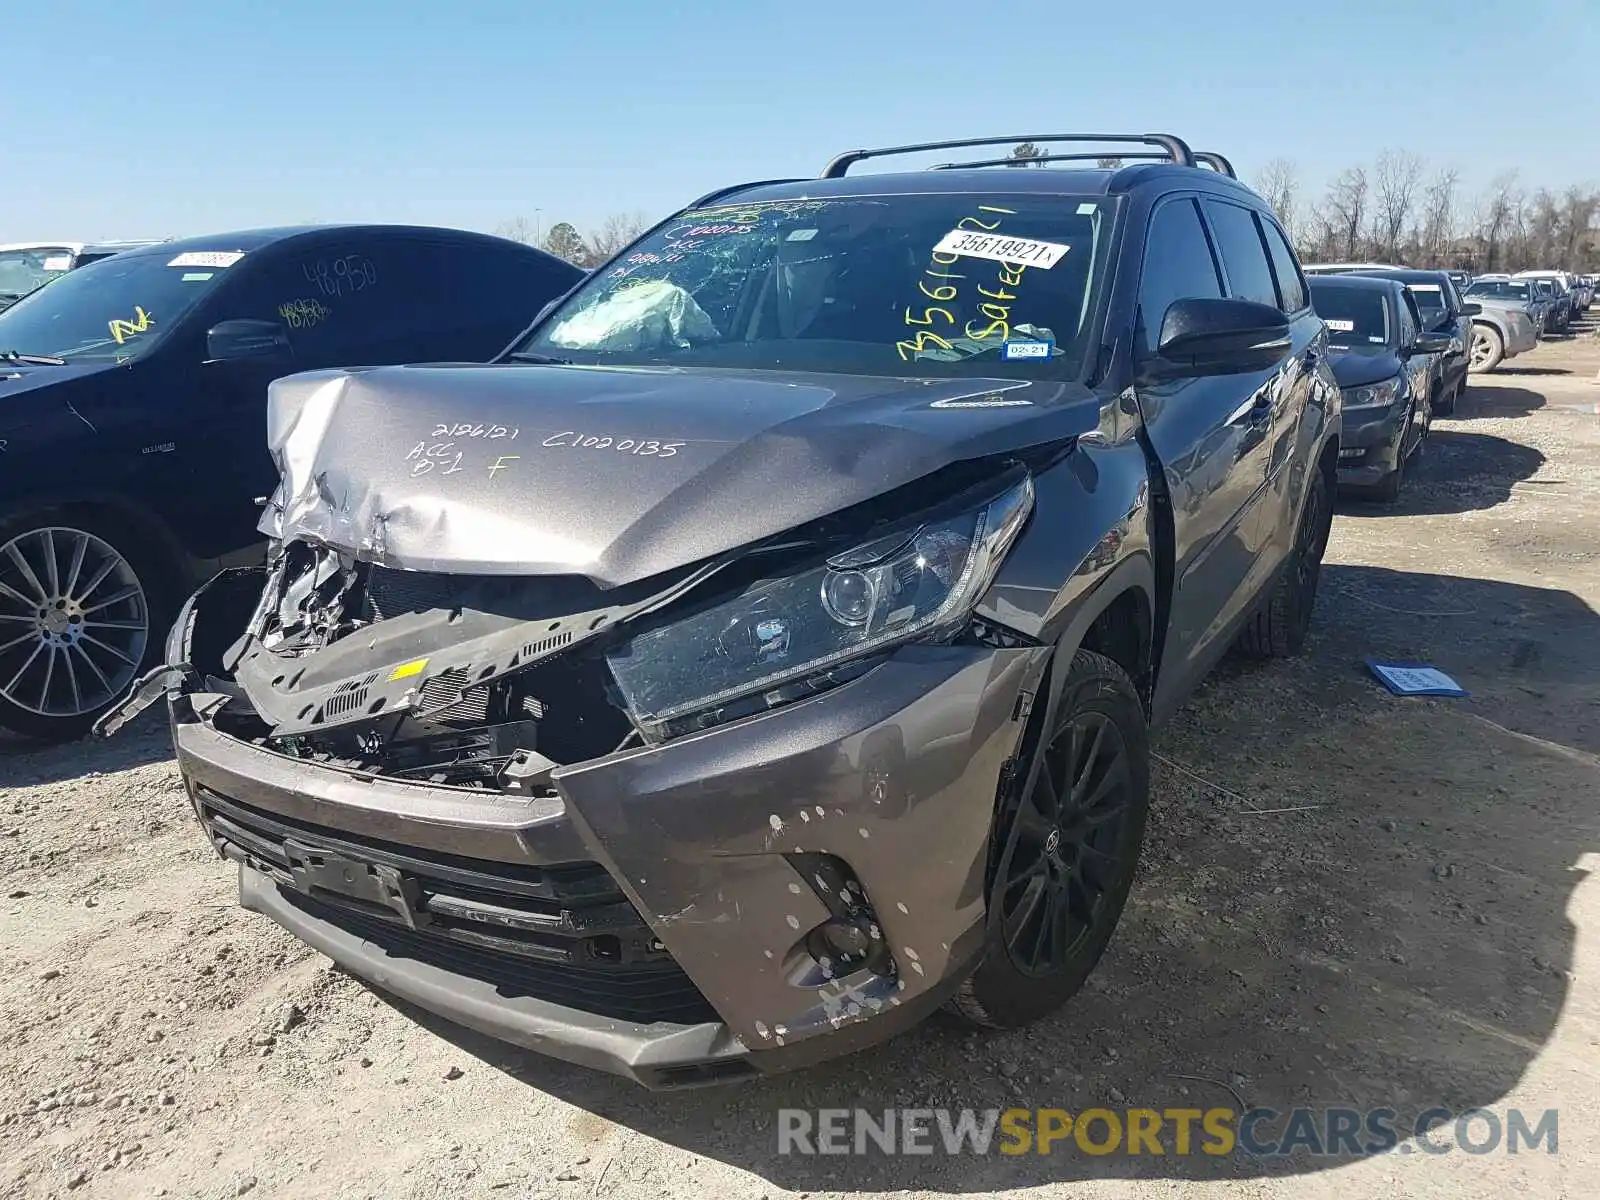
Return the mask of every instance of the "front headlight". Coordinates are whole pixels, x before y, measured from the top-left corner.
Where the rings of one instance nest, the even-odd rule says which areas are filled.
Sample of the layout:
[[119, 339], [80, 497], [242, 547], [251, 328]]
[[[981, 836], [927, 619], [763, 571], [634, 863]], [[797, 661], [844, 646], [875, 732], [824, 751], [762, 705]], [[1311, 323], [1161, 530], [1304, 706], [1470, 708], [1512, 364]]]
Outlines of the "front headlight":
[[911, 523], [792, 574], [754, 581], [737, 596], [640, 635], [608, 653], [608, 663], [633, 717], [646, 732], [659, 736], [672, 729], [706, 727], [799, 698], [849, 677], [848, 667], [891, 645], [915, 639], [935, 639], [957, 632], [980, 599], [1034, 505], [1032, 478], [1026, 475], [987, 502], [958, 514]]
[[1382, 407], [1394, 402], [1400, 390], [1401, 380], [1397, 377], [1373, 385], [1343, 390], [1344, 406], [1348, 409]]

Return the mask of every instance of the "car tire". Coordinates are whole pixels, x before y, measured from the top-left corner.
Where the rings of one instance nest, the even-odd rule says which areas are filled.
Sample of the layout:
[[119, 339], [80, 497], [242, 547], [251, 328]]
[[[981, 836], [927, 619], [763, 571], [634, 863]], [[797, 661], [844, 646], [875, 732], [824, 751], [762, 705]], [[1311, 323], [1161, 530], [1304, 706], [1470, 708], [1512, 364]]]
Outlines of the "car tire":
[[1370, 491], [1371, 498], [1382, 504], [1393, 504], [1399, 501], [1403, 488], [1409, 455], [1401, 454], [1397, 459], [1395, 468], [1384, 476]]
[[73, 507], [43, 510], [0, 518], [0, 728], [36, 740], [60, 743], [84, 736], [98, 717], [126, 692], [133, 679], [157, 657], [172, 610], [172, 582], [177, 575], [150, 546], [150, 538], [110, 513]]
[[1332, 490], [1325, 474], [1317, 469], [1309, 483], [1294, 548], [1275, 585], [1239, 635], [1238, 646], [1245, 654], [1259, 658], [1284, 658], [1296, 656], [1303, 650], [1315, 604], [1322, 563], [1332, 522]]
[[1443, 397], [1431, 407], [1431, 416], [1449, 417], [1454, 414], [1459, 396], [1464, 387], [1464, 380], [1459, 382]]
[[1504, 342], [1497, 329], [1489, 325], [1475, 324], [1472, 328], [1472, 337], [1469, 346], [1468, 373], [1485, 373], [1493, 371], [1503, 359], [1505, 351]]
[[[1079, 649], [1069, 663], [1052, 723], [1034, 742], [1020, 794], [1008, 800], [997, 818], [993, 845], [987, 942], [984, 959], [948, 1004], [955, 1013], [971, 1023], [990, 1028], [1017, 1028], [1052, 1013], [1079, 991], [1101, 957], [1122, 914], [1137, 868], [1149, 801], [1149, 744], [1145, 711], [1131, 679], [1117, 663], [1097, 653]], [[1027, 787], [1035, 762], [1040, 770], [1032, 788]]]

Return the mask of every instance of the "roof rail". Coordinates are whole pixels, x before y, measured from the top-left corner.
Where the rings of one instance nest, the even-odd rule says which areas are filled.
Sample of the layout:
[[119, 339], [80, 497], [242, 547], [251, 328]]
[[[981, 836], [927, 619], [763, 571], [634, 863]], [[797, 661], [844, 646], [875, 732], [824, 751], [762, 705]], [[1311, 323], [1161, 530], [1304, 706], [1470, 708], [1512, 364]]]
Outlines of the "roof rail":
[[[943, 163], [927, 168], [932, 170], [962, 169], [1040, 163], [1098, 161], [1105, 158], [1115, 158], [1122, 161], [1132, 160], [1173, 162], [1168, 154], [1142, 151], [1115, 155], [1099, 153], [1076, 153], [1043, 155], [1022, 159], [1011, 157]], [[1192, 151], [1195, 162], [1230, 178], [1238, 178], [1229, 160], [1214, 152]]]
[[1172, 162], [1184, 166], [1195, 166], [1195, 154], [1182, 139], [1170, 134], [1100, 134], [1071, 133], [1044, 135], [1022, 135], [942, 141], [874, 149], [861, 149], [841, 153], [828, 163], [820, 177], [826, 179], [843, 177], [851, 165], [869, 158], [981, 146], [1047, 142], [1096, 142], [1151, 145], [1161, 148]]

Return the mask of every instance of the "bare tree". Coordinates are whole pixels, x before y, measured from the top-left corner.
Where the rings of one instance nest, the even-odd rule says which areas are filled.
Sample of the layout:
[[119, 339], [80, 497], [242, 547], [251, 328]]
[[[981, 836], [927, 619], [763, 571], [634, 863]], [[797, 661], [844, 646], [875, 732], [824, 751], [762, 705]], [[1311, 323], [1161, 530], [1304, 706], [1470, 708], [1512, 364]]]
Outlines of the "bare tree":
[[1045, 152], [1042, 148], [1030, 142], [1024, 142], [1014, 147], [1009, 156], [1012, 161], [1007, 162], [1006, 166], [1026, 167], [1034, 164], [1033, 160], [1042, 158]]
[[589, 256], [588, 266], [596, 266], [608, 260], [623, 248], [631, 243], [653, 224], [642, 212], [636, 211], [610, 215], [588, 238]]
[[1358, 166], [1345, 169], [1330, 185], [1323, 202], [1329, 231], [1338, 244], [1335, 253], [1339, 253], [1349, 260], [1356, 259], [1362, 244], [1361, 239], [1368, 206], [1369, 184], [1365, 168]]
[[1478, 202], [1474, 233], [1479, 244], [1482, 257], [1481, 266], [1484, 271], [1494, 271], [1504, 253], [1504, 245], [1521, 205], [1516, 172], [1511, 170], [1496, 176]]
[[1124, 159], [1117, 156], [1104, 156], [1096, 159], [1096, 164], [1098, 168], [1105, 169], [1116, 169], [1121, 168], [1124, 164]]
[[1565, 192], [1563, 198], [1563, 242], [1560, 261], [1569, 269], [1583, 266], [1592, 261], [1594, 252], [1593, 236], [1595, 219], [1600, 207], [1600, 193], [1571, 185]]
[[1446, 265], [1455, 232], [1455, 210], [1456, 192], [1459, 180], [1458, 172], [1452, 168], [1441, 168], [1434, 176], [1423, 194], [1423, 211], [1419, 247], [1424, 264], [1435, 266]]
[[532, 224], [526, 217], [518, 216], [500, 225], [495, 231], [495, 235], [525, 244], [533, 244], [536, 237]]
[[1299, 188], [1298, 168], [1293, 160], [1281, 157], [1275, 157], [1267, 162], [1257, 183], [1256, 189], [1270, 204], [1292, 241], [1298, 236], [1295, 207]]
[[1397, 261], [1401, 256], [1401, 242], [1423, 173], [1424, 164], [1420, 156], [1408, 151], [1385, 150], [1378, 157], [1375, 170], [1374, 242], [1379, 253], [1386, 261]]

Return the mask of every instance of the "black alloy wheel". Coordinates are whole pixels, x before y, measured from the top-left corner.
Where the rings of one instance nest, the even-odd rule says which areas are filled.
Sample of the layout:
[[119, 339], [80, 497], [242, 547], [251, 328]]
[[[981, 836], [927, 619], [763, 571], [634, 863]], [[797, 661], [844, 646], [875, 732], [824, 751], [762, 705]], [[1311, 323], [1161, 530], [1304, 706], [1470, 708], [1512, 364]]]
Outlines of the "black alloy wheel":
[[1149, 796], [1149, 755], [1144, 710], [1131, 680], [1118, 664], [1098, 654], [1079, 650], [1070, 663], [1051, 728], [1040, 733], [1031, 770], [1002, 812], [996, 826], [998, 853], [990, 886], [988, 948], [984, 960], [951, 1003], [957, 1013], [979, 1024], [1003, 1029], [1029, 1023], [1058, 1008], [1079, 990], [1102, 955], [1121, 916], [1137, 867]]

